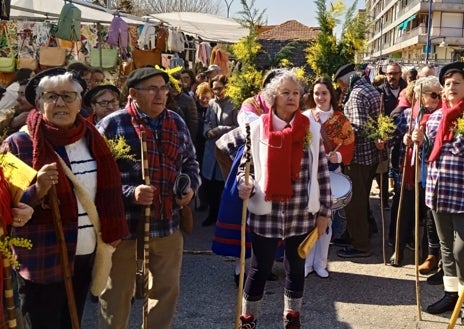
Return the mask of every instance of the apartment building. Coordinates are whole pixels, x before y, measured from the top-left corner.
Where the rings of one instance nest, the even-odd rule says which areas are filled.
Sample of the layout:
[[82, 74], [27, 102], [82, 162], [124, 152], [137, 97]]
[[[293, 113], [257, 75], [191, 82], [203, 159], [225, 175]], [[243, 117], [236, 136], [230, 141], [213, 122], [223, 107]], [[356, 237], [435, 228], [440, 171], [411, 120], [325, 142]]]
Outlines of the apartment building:
[[393, 59], [404, 64], [410, 64], [415, 65], [427, 63], [439, 65], [453, 61], [464, 60], [464, 0], [365, 0], [365, 11], [372, 22], [368, 36], [366, 52], [362, 55], [363, 61], [370, 62]]

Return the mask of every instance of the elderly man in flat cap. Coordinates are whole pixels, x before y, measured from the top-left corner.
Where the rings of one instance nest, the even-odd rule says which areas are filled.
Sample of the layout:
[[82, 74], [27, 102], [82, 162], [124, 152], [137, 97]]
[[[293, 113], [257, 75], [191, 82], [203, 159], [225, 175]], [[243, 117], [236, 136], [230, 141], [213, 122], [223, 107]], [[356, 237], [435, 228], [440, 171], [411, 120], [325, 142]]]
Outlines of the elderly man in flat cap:
[[370, 247], [368, 215], [369, 211], [369, 198], [372, 181], [375, 175], [379, 160], [378, 148], [383, 148], [383, 143], [378, 143], [367, 138], [365, 134], [364, 129], [369, 118], [376, 120], [380, 112], [380, 94], [369, 82], [358, 75], [353, 64], [348, 64], [339, 68], [333, 79], [338, 83], [342, 90], [346, 90], [344, 101], [344, 112], [352, 124], [355, 135], [355, 153], [351, 164], [345, 166], [344, 173], [352, 179], [352, 200], [345, 208], [350, 246], [344, 248], [338, 251], [337, 256], [345, 258], [369, 257], [371, 254]]
[[[149, 275], [148, 306], [148, 328], [171, 329], [179, 293], [180, 274], [183, 251], [183, 236], [179, 230], [180, 208], [189, 203], [200, 184], [199, 167], [188, 127], [179, 115], [165, 107], [169, 90], [169, 76], [163, 71], [150, 67], [143, 67], [131, 72], [126, 81], [128, 96], [126, 107], [107, 116], [98, 123], [97, 127], [102, 134], [111, 139], [123, 135], [136, 160], [119, 159], [118, 164], [121, 172], [123, 197], [125, 201], [125, 213], [131, 234], [118, 246], [112, 258], [113, 264], [106, 290], [101, 294], [100, 328], [127, 328], [129, 319], [136, 275], [136, 245], [137, 229], [143, 232], [144, 212], [146, 207], [150, 206], [149, 249]], [[150, 184], [145, 184], [142, 178], [141, 146], [140, 139], [144, 132], [146, 136], [148, 169]], [[172, 192], [177, 176], [181, 173], [187, 174], [190, 179], [190, 187], [181, 198]]]

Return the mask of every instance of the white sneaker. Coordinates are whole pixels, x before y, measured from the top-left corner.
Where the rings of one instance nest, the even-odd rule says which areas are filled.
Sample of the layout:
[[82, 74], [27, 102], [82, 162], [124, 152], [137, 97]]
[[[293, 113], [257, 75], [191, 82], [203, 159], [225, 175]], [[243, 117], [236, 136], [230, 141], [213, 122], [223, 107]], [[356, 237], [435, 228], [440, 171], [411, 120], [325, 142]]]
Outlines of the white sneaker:
[[322, 268], [318, 269], [315, 269], [316, 275], [321, 278], [327, 278], [329, 277], [329, 273], [326, 269]]

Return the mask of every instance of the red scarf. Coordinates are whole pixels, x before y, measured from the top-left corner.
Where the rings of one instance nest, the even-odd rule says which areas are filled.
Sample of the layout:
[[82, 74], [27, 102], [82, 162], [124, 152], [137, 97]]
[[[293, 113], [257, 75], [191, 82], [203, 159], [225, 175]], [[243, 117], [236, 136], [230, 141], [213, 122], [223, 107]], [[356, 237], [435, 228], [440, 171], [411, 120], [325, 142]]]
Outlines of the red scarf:
[[[27, 122], [28, 129], [33, 145], [33, 157], [32, 164], [34, 169], [38, 170], [45, 164], [56, 162], [59, 174], [59, 182], [56, 186], [59, 202], [61, 218], [63, 222], [77, 222], [78, 217], [77, 208], [77, 202], [70, 183], [58, 161], [55, 148], [71, 144], [86, 136], [89, 149], [97, 164], [97, 192], [95, 198], [95, 204], [99, 214], [101, 225], [102, 237], [105, 242], [112, 242], [128, 234], [128, 230], [125, 219], [120, 176], [114, 174], [119, 172], [117, 165], [106, 143], [93, 125], [88, 122], [79, 114], [76, 118], [75, 125], [69, 129], [61, 129], [45, 121], [39, 112], [35, 109], [28, 115]], [[52, 223], [51, 210], [38, 207], [34, 213], [32, 224], [48, 223]]]
[[301, 163], [306, 134], [308, 133], [309, 125], [309, 119], [301, 114], [299, 109], [295, 114], [292, 125], [280, 131], [273, 131], [272, 118], [273, 114], [272, 111], [262, 116], [263, 120], [264, 138], [268, 140], [268, 156], [266, 164], [267, 168], [267, 175], [265, 178], [265, 185], [264, 189], [266, 201], [284, 202], [289, 200], [293, 196], [292, 182], [298, 178], [301, 167]]
[[125, 109], [131, 115], [132, 121], [132, 125], [140, 139], [141, 130], [145, 132], [148, 153], [147, 155], [148, 159], [151, 184], [156, 187], [153, 205], [152, 217], [156, 220], [163, 219], [172, 219], [172, 213], [174, 196], [173, 189], [174, 184], [177, 174], [176, 165], [173, 160], [177, 158], [180, 145], [179, 137], [177, 135], [178, 129], [175, 121], [168, 117], [169, 112], [166, 110], [159, 116], [162, 121], [160, 138], [156, 139], [151, 128], [146, 126], [145, 122], [138, 112], [135, 105], [129, 96]]
[[443, 116], [439, 124], [436, 136], [431, 153], [429, 157], [429, 162], [435, 161], [439, 157], [444, 142], [448, 142], [452, 140], [454, 136], [454, 131], [453, 126], [455, 121], [461, 116], [464, 111], [464, 99], [450, 109], [447, 102], [443, 102], [442, 113], [443, 111]]
[[[411, 161], [413, 153], [413, 147], [406, 147], [405, 156], [406, 166], [404, 172], [404, 177], [405, 187], [409, 190], [413, 189], [415, 185], [414, 183], [415, 171], [415, 166], [411, 166]], [[428, 119], [433, 112], [424, 108], [421, 120], [419, 124], [419, 127], [425, 128]], [[420, 103], [416, 102], [412, 111], [412, 120], [415, 121], [419, 113], [419, 104]]]

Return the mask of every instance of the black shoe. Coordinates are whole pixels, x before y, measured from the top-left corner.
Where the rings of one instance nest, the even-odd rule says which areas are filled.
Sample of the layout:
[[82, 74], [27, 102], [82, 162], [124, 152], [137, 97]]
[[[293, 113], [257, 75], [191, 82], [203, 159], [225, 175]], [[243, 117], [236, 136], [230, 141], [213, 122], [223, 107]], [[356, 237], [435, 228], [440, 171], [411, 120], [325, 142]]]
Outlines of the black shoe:
[[445, 292], [445, 294], [443, 298], [427, 307], [426, 312], [432, 314], [440, 314], [445, 312], [454, 310], [454, 308], [458, 299], [458, 293], [456, 292]]
[[216, 219], [212, 219], [211, 217], [207, 217], [202, 223], [202, 225], [203, 227], [210, 226], [214, 225], [216, 223]]
[[426, 281], [427, 281], [428, 284], [433, 285], [438, 285], [443, 284], [443, 276], [444, 274], [442, 269], [440, 267], [437, 272], [434, 274], [428, 277]]
[[399, 263], [395, 264], [395, 259], [396, 253], [392, 253], [394, 254], [389, 258], [389, 264], [394, 267], [400, 267], [404, 265], [402, 264], [403, 258], [403, 252], [399, 252], [398, 255], [398, 262]]

